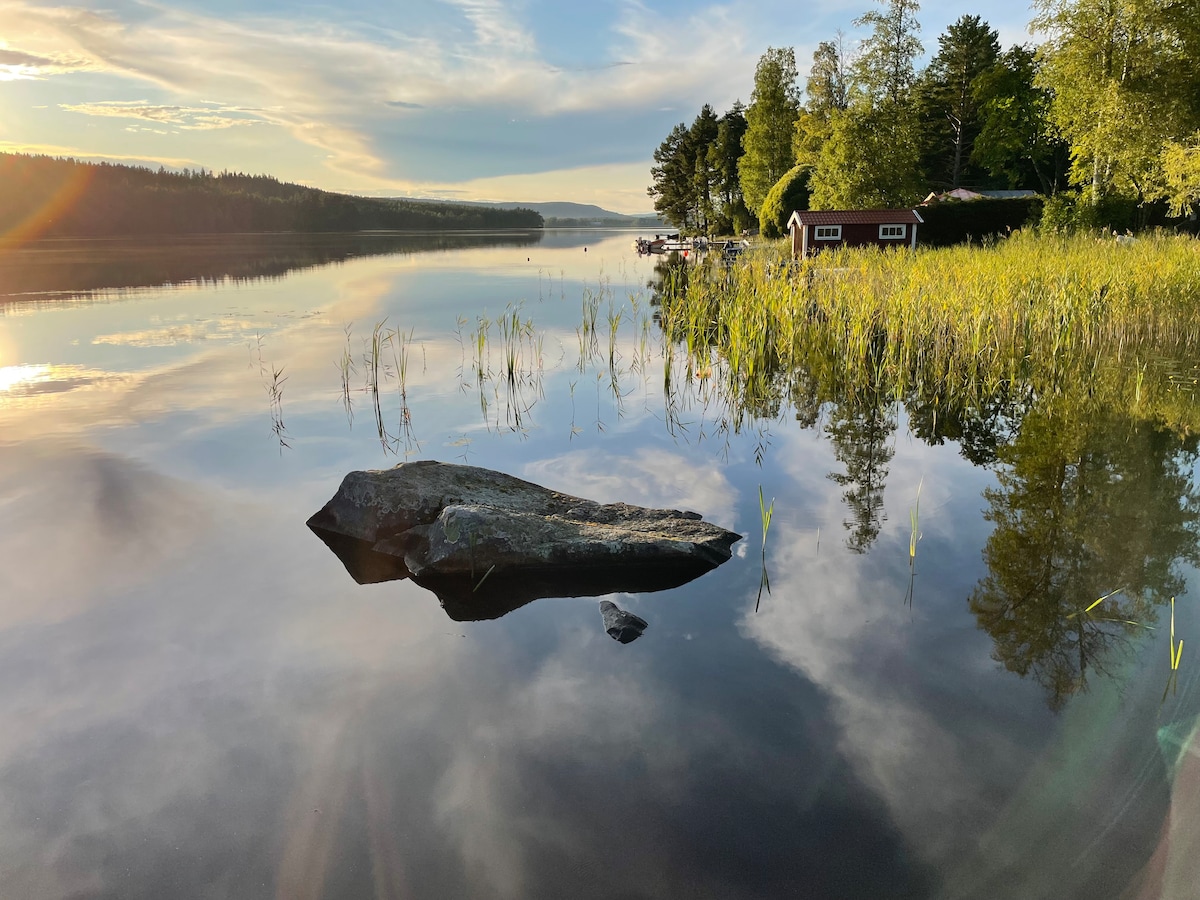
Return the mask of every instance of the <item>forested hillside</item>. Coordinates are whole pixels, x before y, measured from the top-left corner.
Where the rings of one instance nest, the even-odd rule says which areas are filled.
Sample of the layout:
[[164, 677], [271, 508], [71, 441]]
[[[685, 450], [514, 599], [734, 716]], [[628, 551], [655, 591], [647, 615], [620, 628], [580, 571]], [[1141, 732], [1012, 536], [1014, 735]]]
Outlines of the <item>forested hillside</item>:
[[350, 196], [278, 181], [270, 176], [198, 171], [177, 172], [39, 156], [0, 154], [0, 234], [19, 232], [28, 237], [107, 236], [255, 232], [348, 232], [368, 230], [463, 230], [543, 227], [542, 216], [529, 209], [506, 210], [484, 206]]

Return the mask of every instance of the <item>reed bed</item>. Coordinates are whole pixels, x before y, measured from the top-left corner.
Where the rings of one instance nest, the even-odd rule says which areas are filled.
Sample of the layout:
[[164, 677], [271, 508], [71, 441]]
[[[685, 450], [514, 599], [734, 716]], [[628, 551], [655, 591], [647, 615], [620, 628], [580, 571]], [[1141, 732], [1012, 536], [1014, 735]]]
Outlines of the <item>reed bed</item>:
[[1123, 245], [1089, 235], [1059, 236], [1020, 232], [993, 244], [901, 252], [845, 248], [793, 263], [784, 242], [766, 246], [732, 268], [699, 269], [666, 282], [660, 317], [669, 339], [686, 349], [690, 370], [702, 371], [717, 364], [732, 406], [744, 408], [780, 390], [779, 373], [803, 371], [844, 397], [866, 390], [900, 399], [915, 392], [938, 403], [978, 402], [1019, 386], [1041, 397], [1103, 390], [1167, 424], [1189, 432], [1200, 428], [1196, 398], [1200, 377], [1193, 361], [1200, 353], [1200, 243], [1188, 237], [1154, 236]]

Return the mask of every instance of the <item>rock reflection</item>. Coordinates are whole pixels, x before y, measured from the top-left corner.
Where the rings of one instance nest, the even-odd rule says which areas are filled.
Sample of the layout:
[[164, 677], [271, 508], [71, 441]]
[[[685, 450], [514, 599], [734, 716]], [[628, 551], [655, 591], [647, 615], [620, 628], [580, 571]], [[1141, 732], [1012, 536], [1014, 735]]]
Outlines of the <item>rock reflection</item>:
[[648, 625], [646, 621], [638, 616], [621, 609], [614, 603], [608, 600], [603, 600], [598, 604], [607, 635], [624, 645], [641, 637]]
[[399, 557], [374, 550], [373, 544], [314, 527], [313, 532], [335, 553], [353, 579], [360, 585], [407, 579], [434, 593], [448, 616], [454, 621], [479, 621], [499, 618], [538, 599], [557, 597], [596, 597], [619, 593], [650, 593], [679, 587], [710, 571], [713, 567], [703, 561], [597, 567], [580, 567], [568, 572], [493, 573], [481, 581], [467, 576], [412, 576]]
[[[1139, 632], [1157, 623], [1157, 608], [1185, 589], [1180, 563], [1199, 563], [1200, 496], [1188, 473], [1197, 460], [1197, 437], [1185, 440], [1109, 412], [1081, 410], [1067, 421], [1040, 410], [1027, 414], [1015, 439], [998, 450], [998, 486], [984, 491], [987, 519], [996, 524], [983, 553], [989, 571], [970, 595], [969, 605], [978, 622], [994, 641], [993, 657], [1014, 673], [1034, 678], [1045, 690], [1049, 705], [1057, 710], [1074, 694], [1087, 688], [1089, 674], [1109, 674], [1122, 658], [1121, 652]], [[1114, 592], [1112, 596], [1088, 610], [1097, 599]]]

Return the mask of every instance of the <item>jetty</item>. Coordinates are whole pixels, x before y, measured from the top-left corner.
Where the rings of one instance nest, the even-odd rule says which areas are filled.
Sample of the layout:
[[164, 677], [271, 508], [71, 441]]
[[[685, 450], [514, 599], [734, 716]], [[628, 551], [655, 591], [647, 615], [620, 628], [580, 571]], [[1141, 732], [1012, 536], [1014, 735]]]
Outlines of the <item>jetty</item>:
[[750, 246], [749, 240], [741, 239], [710, 240], [704, 237], [681, 238], [679, 234], [663, 235], [656, 235], [652, 238], [638, 237], [633, 244], [633, 249], [640, 255], [678, 253], [685, 255], [694, 254], [694, 258], [707, 254], [717, 254], [726, 261], [735, 259]]

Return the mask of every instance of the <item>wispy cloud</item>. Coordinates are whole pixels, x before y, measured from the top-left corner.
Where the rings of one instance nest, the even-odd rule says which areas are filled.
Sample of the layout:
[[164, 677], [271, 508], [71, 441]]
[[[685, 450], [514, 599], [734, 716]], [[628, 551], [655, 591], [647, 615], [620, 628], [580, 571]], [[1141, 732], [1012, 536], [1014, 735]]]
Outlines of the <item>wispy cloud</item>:
[[258, 111], [239, 107], [216, 107], [212, 106], [190, 107], [171, 105], [152, 105], [145, 101], [103, 101], [81, 104], [59, 104], [62, 109], [91, 116], [140, 119], [167, 125], [172, 125], [185, 130], [213, 130], [253, 124], [261, 120], [257, 115]]
[[88, 69], [91, 65], [85, 58], [71, 55], [57, 54], [42, 55], [10, 49], [0, 46], [0, 81], [27, 80], [41, 79], [47, 76]]
[[[470, 132], [469, 112], [505, 113], [505, 121], [529, 116], [544, 123], [571, 114], [635, 115], [659, 108], [668, 99], [696, 109], [705, 100], [724, 102], [716, 93], [736, 93], [723, 85], [744, 83], [754, 67], [743, 25], [728, 7], [699, 7], [684, 17], [666, 18], [639, 4], [622, 6], [618, 19], [596, 35], [596, 58], [567, 70], [550, 62], [515, 8], [498, 0], [446, 0], [440, 8], [465, 26], [448, 28], [446, 21], [403, 32], [358, 33], [328, 22], [251, 17], [231, 20], [147, 4], [133, 4], [139, 15], [40, 6], [27, 0], [13, 0], [0, 15], [0, 29], [11, 43], [12, 66], [24, 66], [58, 59], [58, 65], [104, 72], [164, 91], [166, 103], [132, 103], [125, 98], [67, 105], [70, 110], [95, 115], [143, 118], [184, 128], [225, 128], [245, 119], [239, 114], [199, 113], [200, 98], [216, 98], [225, 110], [256, 109], [255, 117], [281, 127], [298, 140], [322, 150], [329, 168], [386, 186], [395, 172], [389, 136], [403, 126], [382, 110], [393, 109], [395, 116], [460, 116], [445, 127], [485, 145], [489, 135]], [[529, 171], [514, 154], [511, 171]]]
[[445, 0], [447, 5], [461, 10], [473, 27], [476, 38], [476, 47], [522, 55], [532, 54], [537, 47], [532, 34], [522, 28], [499, 0]]

